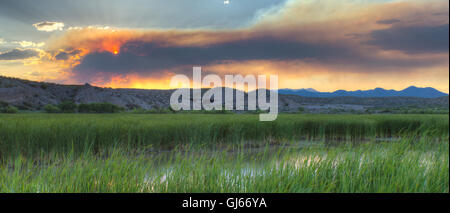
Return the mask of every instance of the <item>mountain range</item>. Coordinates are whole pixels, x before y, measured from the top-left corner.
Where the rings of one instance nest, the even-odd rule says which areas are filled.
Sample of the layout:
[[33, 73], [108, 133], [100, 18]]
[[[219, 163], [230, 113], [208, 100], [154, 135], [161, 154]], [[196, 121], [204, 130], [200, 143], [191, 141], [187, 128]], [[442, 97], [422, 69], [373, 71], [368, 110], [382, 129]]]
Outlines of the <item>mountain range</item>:
[[277, 91], [281, 94], [285, 94], [296, 95], [307, 97], [329, 98], [334, 97], [361, 97], [365, 98], [382, 97], [408, 97], [431, 98], [435, 98], [447, 96], [449, 95], [430, 87], [422, 88], [411, 86], [401, 91], [393, 90], [388, 90], [381, 88], [377, 88], [370, 90], [361, 90], [353, 91], [339, 90], [332, 92], [319, 92], [311, 88], [303, 89], [281, 89]]

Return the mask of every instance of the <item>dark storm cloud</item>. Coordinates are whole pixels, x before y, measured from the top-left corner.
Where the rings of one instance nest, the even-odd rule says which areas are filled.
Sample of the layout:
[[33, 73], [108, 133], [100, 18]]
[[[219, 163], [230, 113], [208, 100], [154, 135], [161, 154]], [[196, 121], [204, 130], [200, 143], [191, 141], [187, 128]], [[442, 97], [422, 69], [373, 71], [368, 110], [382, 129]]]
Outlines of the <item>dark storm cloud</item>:
[[445, 53], [449, 51], [449, 24], [445, 24], [438, 26], [420, 26], [400, 27], [394, 26], [388, 29], [372, 31], [371, 35], [372, 39], [368, 43], [387, 50], [397, 50], [406, 52], [411, 54], [418, 53]]
[[39, 55], [40, 54], [36, 51], [31, 49], [19, 50], [21, 49], [13, 49], [13, 50], [1, 53], [0, 54], [0, 60], [18, 60], [25, 59], [33, 57], [38, 57]]
[[[118, 55], [115, 55], [109, 52], [93, 52], [85, 56], [82, 60], [80, 64], [75, 67], [74, 71], [81, 76], [98, 72], [123, 74], [133, 72], [150, 73], [155, 72], [159, 72], [164, 69], [170, 69], [179, 67], [200, 66], [228, 61], [268, 60], [273, 61], [306, 60], [312, 60], [319, 61], [324, 64], [348, 66], [371, 67], [417, 67], [428, 66], [437, 63], [442, 63], [441, 59], [435, 60], [426, 59], [422, 60], [414, 59], [414, 60], [390, 58], [380, 58], [372, 55], [366, 52], [362, 52], [358, 49], [348, 44], [324, 43], [317, 44], [302, 42], [285, 40], [281, 40], [269, 37], [259, 37], [202, 46], [166, 46], [156, 43], [136, 41], [126, 43], [122, 46]], [[361, 72], [372, 72], [372, 70], [361, 70]]]
[[120, 54], [114, 55], [108, 52], [94, 52], [84, 57], [81, 64], [75, 68], [78, 72], [89, 71], [123, 72], [132, 71], [150, 71], [155, 70], [168, 69], [179, 66], [190, 65], [195, 65], [200, 66], [219, 61], [224, 61], [231, 60], [235, 61], [258, 60], [284, 60], [305, 59], [309, 58], [327, 60], [336, 60], [347, 57], [347, 58], [356, 57], [357, 54], [349, 47], [336, 45], [318, 44], [311, 44], [293, 41], [279, 40], [271, 38], [255, 38], [251, 39], [235, 41], [209, 45], [205, 46], [182, 46], [166, 47], [156, 43], [134, 42], [130, 42], [125, 44], [121, 47]]

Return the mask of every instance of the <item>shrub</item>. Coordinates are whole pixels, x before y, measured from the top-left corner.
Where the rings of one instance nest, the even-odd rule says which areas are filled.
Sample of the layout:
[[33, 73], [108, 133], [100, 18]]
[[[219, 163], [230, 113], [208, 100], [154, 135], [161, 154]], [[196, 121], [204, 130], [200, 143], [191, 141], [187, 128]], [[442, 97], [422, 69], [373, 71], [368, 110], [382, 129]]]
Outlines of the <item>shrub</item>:
[[152, 110], [148, 110], [148, 111], [142, 108], [135, 108], [130, 111], [130, 112], [134, 114], [140, 114], [151, 113]]
[[1, 101], [0, 102], [0, 108], [1, 108], [9, 106], [9, 104], [5, 102]]
[[120, 107], [116, 105], [109, 103], [92, 103], [90, 104], [80, 104], [78, 107], [78, 112], [83, 113], [116, 113], [124, 110]]
[[154, 107], [154, 108], [147, 110], [146, 110], [142, 108], [135, 108], [127, 112], [134, 114], [167, 114], [174, 113], [174, 111], [170, 108], [166, 108]]
[[179, 111], [174, 110], [171, 105], [170, 107], [169, 105], [168, 111], [169, 109], [170, 113], [176, 113]]
[[61, 103], [58, 106], [59, 109], [64, 113], [75, 113], [77, 108], [77, 106], [74, 102], [70, 101], [65, 101]]
[[60, 113], [61, 111], [59, 107], [58, 109], [58, 107], [51, 104], [47, 105], [44, 107], [44, 110], [48, 113]]
[[13, 114], [18, 112], [18, 109], [16, 107], [12, 106], [8, 106], [6, 107], [1, 111], [5, 113], [9, 113]]
[[171, 113], [175, 113], [174, 109], [173, 111], [172, 108], [168, 107], [170, 108], [161, 108], [158, 110], [160, 114], [161, 113], [167, 114]]

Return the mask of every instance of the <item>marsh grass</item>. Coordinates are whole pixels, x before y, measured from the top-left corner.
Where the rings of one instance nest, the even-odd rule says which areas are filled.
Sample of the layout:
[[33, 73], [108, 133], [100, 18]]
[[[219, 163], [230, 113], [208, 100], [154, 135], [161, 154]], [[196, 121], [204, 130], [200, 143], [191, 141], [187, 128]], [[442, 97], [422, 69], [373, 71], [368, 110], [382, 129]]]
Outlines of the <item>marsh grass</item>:
[[0, 192], [223, 192], [449, 192], [449, 168], [448, 115], [318, 115], [314, 116], [294, 115], [281, 115], [276, 122], [269, 123], [259, 122], [257, 115], [132, 115], [126, 114], [112, 115], [54, 115], [40, 114], [20, 115], [0, 115]]
[[57, 154], [48, 155], [35, 162], [22, 156], [9, 159], [0, 168], [0, 192], [190, 192], [357, 192], [449, 192], [449, 149], [447, 141], [438, 141], [425, 138], [415, 139], [410, 138], [397, 141], [358, 144], [346, 143], [331, 147], [324, 144], [298, 149], [293, 146], [269, 150], [269, 146], [261, 152], [250, 154], [245, 150], [229, 153], [225, 151], [215, 152], [208, 150], [189, 150], [168, 152], [166, 157], [139, 153], [131, 155], [121, 150], [111, 149], [108, 155], [100, 156], [93, 153], [84, 153], [81, 157], [69, 153], [65, 155]]
[[449, 124], [448, 115], [282, 115], [274, 122], [259, 122], [257, 115], [204, 115], [176, 114], [150, 115], [116, 114], [101, 115], [95, 114], [30, 114], [0, 115], [0, 155], [32, 155], [55, 152], [65, 153], [70, 151], [79, 154], [87, 151], [100, 152], [106, 148], [117, 147], [129, 149], [147, 149], [170, 150], [180, 146], [215, 147], [241, 146], [244, 142], [249, 146], [256, 146], [266, 143], [279, 144], [285, 141], [309, 140], [344, 141], [359, 141], [377, 138], [389, 138], [419, 134], [426, 134], [437, 137], [448, 137]]

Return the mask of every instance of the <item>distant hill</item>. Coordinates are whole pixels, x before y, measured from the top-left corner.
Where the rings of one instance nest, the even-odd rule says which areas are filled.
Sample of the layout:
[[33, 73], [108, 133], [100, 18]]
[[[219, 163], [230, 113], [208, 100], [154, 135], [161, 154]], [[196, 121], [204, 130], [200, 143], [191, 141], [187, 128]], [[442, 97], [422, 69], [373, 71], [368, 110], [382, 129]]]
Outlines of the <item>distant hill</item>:
[[[104, 88], [92, 86], [88, 84], [82, 85], [64, 85], [42, 82], [38, 82], [0, 76], [0, 108], [9, 105], [15, 106], [21, 110], [42, 110], [45, 105], [52, 104], [56, 104], [66, 101], [72, 101], [78, 104], [85, 103], [91, 103], [108, 102], [129, 109], [140, 108], [144, 109], [163, 108], [168, 108], [171, 94], [175, 90], [120, 89]], [[280, 94], [278, 103], [280, 112], [296, 112], [302, 109], [306, 113], [366, 112], [368, 110], [374, 110], [388, 108], [431, 108], [444, 109], [448, 110], [449, 106], [449, 95], [436, 98], [408, 97], [354, 97], [344, 94], [361, 94], [365, 92], [372, 95], [386, 94], [385, 90], [375, 89], [370, 93], [366, 91], [359, 91], [352, 92], [340, 91], [334, 92], [339, 95], [335, 97], [324, 95], [327, 93], [321, 93], [311, 89], [305, 89], [303, 90], [284, 90], [294, 92], [324, 94], [322, 97], [312, 97], [289, 94]], [[434, 90], [411, 87], [407, 89], [399, 92], [395, 91], [391, 92], [391, 96], [402, 93], [403, 95], [413, 93], [420, 96], [431, 96], [438, 93]], [[207, 89], [202, 89], [203, 93]]]
[[378, 97], [408, 97], [431, 98], [435, 98], [448, 96], [448, 94], [439, 91], [435, 89], [430, 87], [422, 88], [412, 86], [400, 91], [392, 90], [387, 90], [382, 88], [378, 88], [371, 90], [360, 90], [354, 91], [338, 90], [334, 92], [318, 92], [315, 90], [310, 88], [308, 89], [280, 89], [278, 93], [282, 94], [297, 95], [307, 97], [320, 97], [324, 98], [337, 97], [363, 97], [367, 98]]

